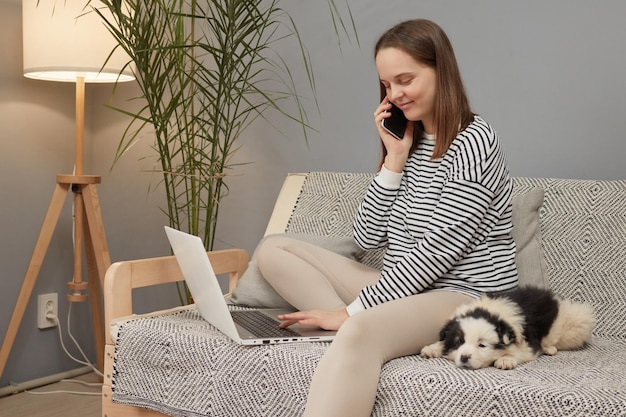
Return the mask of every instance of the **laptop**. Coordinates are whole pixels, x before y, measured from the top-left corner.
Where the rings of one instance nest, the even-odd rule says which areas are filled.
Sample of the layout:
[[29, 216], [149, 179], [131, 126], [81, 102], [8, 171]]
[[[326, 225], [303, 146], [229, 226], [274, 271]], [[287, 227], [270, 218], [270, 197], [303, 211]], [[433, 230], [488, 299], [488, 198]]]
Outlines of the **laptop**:
[[286, 329], [280, 329], [276, 316], [291, 311], [280, 309], [259, 309], [239, 311], [230, 311], [227, 304], [201, 239], [196, 236], [165, 226], [167, 236], [183, 275], [199, 312], [203, 318], [237, 343], [244, 345], [255, 345], [319, 341], [332, 341], [337, 331], [328, 331], [315, 327], [306, 327], [295, 324]]

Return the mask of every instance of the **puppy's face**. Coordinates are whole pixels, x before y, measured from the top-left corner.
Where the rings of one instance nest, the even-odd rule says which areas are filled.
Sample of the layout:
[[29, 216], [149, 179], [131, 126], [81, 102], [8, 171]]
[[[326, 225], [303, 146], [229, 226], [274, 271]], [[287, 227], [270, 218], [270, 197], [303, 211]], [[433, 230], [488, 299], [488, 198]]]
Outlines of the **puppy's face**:
[[455, 363], [458, 368], [477, 369], [490, 366], [499, 358], [505, 354], [507, 348], [514, 340], [514, 335], [512, 329], [499, 319], [491, 320], [484, 311], [479, 313], [471, 312], [466, 316], [454, 318], [445, 325], [440, 334], [440, 339], [443, 343], [443, 356]]

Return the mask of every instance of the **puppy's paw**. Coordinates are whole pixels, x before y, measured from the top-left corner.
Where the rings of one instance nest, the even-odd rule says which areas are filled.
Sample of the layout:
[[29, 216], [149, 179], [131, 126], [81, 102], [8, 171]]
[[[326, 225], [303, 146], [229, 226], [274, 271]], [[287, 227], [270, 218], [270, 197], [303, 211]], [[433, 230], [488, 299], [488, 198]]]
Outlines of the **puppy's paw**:
[[421, 349], [420, 356], [424, 358], [437, 358], [442, 356], [442, 344], [441, 342], [437, 342], [430, 345], [425, 346], [422, 350]]
[[511, 356], [503, 356], [499, 358], [494, 362], [494, 367], [498, 368], [499, 369], [507, 370], [514, 369], [518, 364], [518, 363], [517, 359]]
[[552, 356], [556, 355], [557, 351], [558, 351], [556, 347], [557, 346], [542, 346], [543, 353], [547, 355]]

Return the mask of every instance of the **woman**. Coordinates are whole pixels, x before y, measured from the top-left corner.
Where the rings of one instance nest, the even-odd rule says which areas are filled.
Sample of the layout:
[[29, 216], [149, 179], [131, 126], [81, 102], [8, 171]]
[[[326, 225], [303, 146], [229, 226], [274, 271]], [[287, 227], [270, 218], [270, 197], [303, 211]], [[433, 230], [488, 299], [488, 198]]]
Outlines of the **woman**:
[[[505, 158], [496, 133], [483, 119], [471, 112], [451, 44], [440, 27], [428, 20], [411, 20], [399, 24], [386, 32], [375, 46], [375, 61], [380, 80], [382, 101], [374, 112], [374, 120], [383, 145], [382, 162], [357, 212], [354, 223], [354, 239], [364, 249], [386, 247], [383, 270], [377, 271], [314, 246], [282, 237], [267, 240], [257, 254], [257, 260], [265, 279], [288, 301], [301, 311], [279, 317], [283, 327], [296, 323], [340, 330], [316, 369], [309, 392], [305, 416], [369, 416], [373, 406], [382, 364], [394, 358], [418, 353], [422, 347], [436, 341], [439, 329], [457, 307], [486, 292], [509, 290], [518, 285], [514, 260], [515, 246], [511, 236], [511, 199], [512, 185]], [[381, 127], [382, 120], [390, 116], [391, 102], [400, 108], [409, 121], [403, 139], [399, 141]]]

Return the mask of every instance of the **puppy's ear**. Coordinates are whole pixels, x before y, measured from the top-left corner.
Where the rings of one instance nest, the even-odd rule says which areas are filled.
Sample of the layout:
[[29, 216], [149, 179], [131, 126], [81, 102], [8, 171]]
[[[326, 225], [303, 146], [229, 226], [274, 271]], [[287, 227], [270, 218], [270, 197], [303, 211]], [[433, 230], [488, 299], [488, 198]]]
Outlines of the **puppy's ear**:
[[496, 330], [501, 344], [506, 346], [516, 342], [516, 336], [512, 327], [505, 322], [500, 320], [496, 326]]
[[441, 329], [439, 333], [439, 341], [444, 341], [453, 330], [454, 332], [458, 324], [456, 318], [453, 318], [448, 321]]
[[464, 338], [463, 333], [460, 322], [456, 319], [452, 319], [445, 324], [440, 332], [440, 341], [443, 346], [442, 352], [443, 356], [449, 355], [448, 353], [457, 349], [464, 343]]

